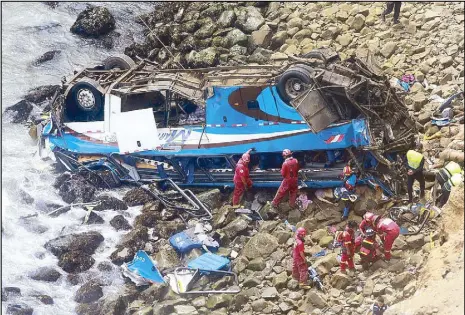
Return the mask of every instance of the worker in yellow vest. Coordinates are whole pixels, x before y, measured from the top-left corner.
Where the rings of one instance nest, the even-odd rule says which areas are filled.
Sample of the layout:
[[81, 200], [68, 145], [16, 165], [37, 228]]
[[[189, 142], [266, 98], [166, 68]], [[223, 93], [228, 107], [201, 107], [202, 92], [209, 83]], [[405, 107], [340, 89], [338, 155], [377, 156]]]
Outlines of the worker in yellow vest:
[[425, 183], [423, 171], [425, 158], [422, 154], [418, 152], [413, 150], [409, 150], [406, 155], [407, 159], [408, 176], [407, 187], [408, 191], [409, 203], [413, 203], [413, 185], [415, 180], [419, 181], [420, 187], [420, 198], [424, 199], [425, 193]]
[[433, 187], [433, 201], [436, 202], [437, 196], [438, 184], [442, 190], [444, 185], [453, 175], [462, 173], [463, 171], [459, 164], [453, 161], [451, 161], [448, 163], [436, 173], [434, 186]]
[[453, 187], [458, 187], [462, 185], [464, 181], [463, 171], [460, 173], [454, 174], [442, 187], [442, 194], [439, 201], [438, 206], [438, 207], [442, 207], [446, 204], [448, 200]]

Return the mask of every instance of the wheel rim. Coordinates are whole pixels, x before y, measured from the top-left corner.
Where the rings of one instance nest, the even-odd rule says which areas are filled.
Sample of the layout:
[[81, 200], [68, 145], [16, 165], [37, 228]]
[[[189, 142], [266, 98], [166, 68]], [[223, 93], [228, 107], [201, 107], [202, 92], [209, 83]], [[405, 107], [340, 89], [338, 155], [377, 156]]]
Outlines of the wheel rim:
[[78, 101], [81, 106], [87, 109], [90, 109], [94, 107], [95, 105], [95, 98], [92, 92], [88, 89], [82, 89], [78, 91], [77, 96]]
[[304, 89], [304, 84], [301, 79], [296, 78], [292, 78], [288, 80], [287, 79], [285, 86], [285, 90], [287, 95], [292, 99], [294, 99], [302, 93]]

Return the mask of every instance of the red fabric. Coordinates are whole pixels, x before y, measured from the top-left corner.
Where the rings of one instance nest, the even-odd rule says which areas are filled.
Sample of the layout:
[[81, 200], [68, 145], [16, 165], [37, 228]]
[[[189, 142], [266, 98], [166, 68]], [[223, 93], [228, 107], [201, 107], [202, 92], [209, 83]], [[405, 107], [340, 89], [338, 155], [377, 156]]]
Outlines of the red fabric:
[[381, 235], [384, 245], [384, 250], [385, 258], [389, 260], [392, 257], [390, 252], [392, 248], [394, 242], [400, 233], [400, 229], [396, 222], [389, 218], [382, 218], [379, 222], [376, 228], [377, 233]]
[[305, 259], [303, 259], [301, 253], [304, 253], [304, 242], [300, 239], [296, 237], [295, 242], [293, 249], [293, 266], [292, 273], [293, 277], [301, 283], [305, 283], [306, 284], [308, 277], [308, 267], [306, 263]]
[[348, 265], [349, 269], [354, 269], [354, 265], [353, 258], [355, 250], [355, 234], [353, 230], [352, 229], [346, 228], [344, 232], [340, 233], [338, 237], [338, 242], [342, 242], [342, 253], [341, 258], [340, 267], [343, 272], [346, 268]]
[[298, 177], [299, 165], [297, 160], [292, 157], [285, 160], [282, 166], [281, 173], [283, 177], [283, 180], [272, 202], [273, 206], [278, 206], [281, 201], [289, 191], [289, 203], [292, 208], [296, 205], [296, 201], [298, 189]]
[[364, 233], [365, 233], [367, 228], [370, 227], [372, 227], [372, 224], [368, 221], [364, 219], [360, 222], [359, 229]]
[[307, 284], [308, 278], [308, 267], [306, 263], [304, 262], [297, 264], [294, 260], [292, 270], [292, 274], [293, 278], [299, 281], [299, 283], [303, 284]]
[[245, 164], [241, 158], [236, 166], [234, 178], [234, 185], [235, 185], [233, 197], [233, 206], [239, 204], [242, 197], [245, 191], [245, 187], [242, 180], [243, 179], [246, 181], [248, 188], [252, 187], [252, 181], [250, 180], [248, 167]]

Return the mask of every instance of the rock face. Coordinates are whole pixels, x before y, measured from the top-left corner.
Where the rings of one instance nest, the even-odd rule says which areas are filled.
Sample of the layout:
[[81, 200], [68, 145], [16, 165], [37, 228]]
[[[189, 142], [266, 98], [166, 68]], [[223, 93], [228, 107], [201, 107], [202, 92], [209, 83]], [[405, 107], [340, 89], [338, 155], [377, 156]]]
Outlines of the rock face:
[[30, 278], [34, 280], [50, 282], [54, 282], [58, 280], [61, 276], [59, 272], [54, 269], [50, 267], [41, 267], [35, 271], [30, 274], [29, 275]]
[[77, 19], [70, 29], [72, 33], [86, 37], [97, 37], [106, 34], [115, 29], [115, 19], [107, 9], [103, 7], [90, 7], [82, 12], [78, 15]]
[[75, 295], [74, 300], [79, 303], [90, 303], [96, 301], [102, 297], [103, 296], [103, 292], [101, 287], [99, 284], [92, 282], [88, 282], [82, 286], [78, 289]]

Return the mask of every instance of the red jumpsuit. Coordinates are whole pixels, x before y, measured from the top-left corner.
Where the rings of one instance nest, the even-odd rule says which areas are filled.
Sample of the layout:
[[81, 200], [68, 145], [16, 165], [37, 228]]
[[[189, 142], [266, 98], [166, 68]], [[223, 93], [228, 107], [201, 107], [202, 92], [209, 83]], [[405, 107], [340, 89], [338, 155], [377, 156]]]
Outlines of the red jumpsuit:
[[304, 242], [300, 239], [297, 236], [296, 238], [293, 250], [293, 261], [292, 274], [293, 278], [299, 281], [299, 283], [303, 284], [307, 284], [308, 274], [308, 269], [306, 261], [302, 258], [301, 253], [305, 252], [304, 251]]
[[351, 269], [355, 269], [353, 258], [355, 250], [355, 234], [352, 229], [346, 228], [346, 230], [339, 234], [338, 238], [338, 242], [342, 242], [342, 253], [341, 257], [340, 266], [341, 271], [345, 271], [347, 266]]
[[375, 230], [381, 238], [384, 244], [384, 251], [385, 257], [388, 261], [391, 257], [391, 249], [393, 244], [395, 240], [398, 236], [400, 232], [400, 229], [396, 222], [389, 218], [382, 218], [377, 225]]
[[233, 180], [235, 185], [233, 197], [233, 206], [238, 205], [241, 199], [241, 198], [244, 193], [246, 188], [243, 183], [242, 179], [244, 179], [248, 187], [247, 188], [253, 187], [252, 186], [252, 182], [250, 179], [249, 174], [249, 170], [247, 166], [243, 161], [241, 158], [236, 166], [234, 178]]
[[360, 224], [359, 227], [360, 231], [362, 231], [362, 233], [366, 233], [365, 232], [368, 227], [372, 227], [373, 229], [373, 227], [372, 223], [364, 219], [363, 219]]
[[292, 157], [285, 160], [282, 166], [281, 173], [283, 177], [283, 180], [272, 202], [273, 206], [277, 207], [285, 195], [289, 192], [289, 204], [292, 208], [296, 206], [296, 201], [298, 189], [298, 175], [299, 167], [298, 160]]

